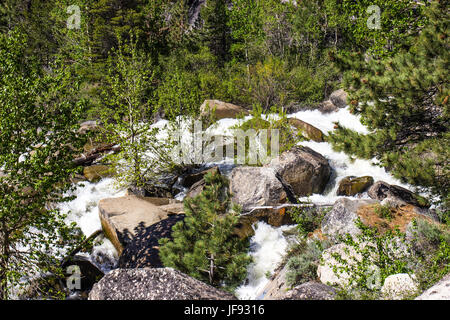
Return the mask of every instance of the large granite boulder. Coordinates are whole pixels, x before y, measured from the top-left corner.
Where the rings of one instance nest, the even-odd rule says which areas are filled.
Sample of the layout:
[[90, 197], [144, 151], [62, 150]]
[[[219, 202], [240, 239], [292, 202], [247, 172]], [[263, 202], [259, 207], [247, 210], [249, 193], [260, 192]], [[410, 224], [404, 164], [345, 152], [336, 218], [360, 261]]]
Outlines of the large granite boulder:
[[329, 180], [331, 173], [331, 168], [326, 158], [325, 158], [320, 154], [307, 147], [301, 146], [295, 146], [288, 151], [284, 152], [279, 156], [271, 161], [266, 167], [273, 168], [275, 171], [284, 182], [290, 185], [293, 191], [296, 196], [306, 196], [315, 193], [322, 193]]
[[232, 300], [236, 299], [233, 295], [210, 286], [178, 271], [171, 268], [143, 268], [141, 269], [115, 269], [102, 278], [99, 282], [95, 284], [89, 295], [89, 300]]
[[416, 300], [450, 300], [450, 274], [447, 274], [444, 278], [421, 294], [420, 296], [416, 297]]
[[239, 114], [247, 115], [249, 114], [248, 110], [244, 109], [245, 108], [230, 103], [226, 103], [218, 100], [205, 100], [203, 104], [201, 105], [200, 109], [201, 117], [211, 117], [213, 114], [214, 120], [218, 120], [226, 118], [236, 118]]
[[266, 167], [238, 167], [233, 169], [230, 179], [230, 191], [232, 194], [232, 201], [241, 206], [244, 212], [248, 211], [256, 207], [277, 205], [286, 201], [287, 195], [281, 182], [277, 178], [273, 169]]
[[321, 224], [321, 229], [322, 233], [332, 237], [333, 238], [338, 236], [347, 234], [356, 235], [360, 233], [360, 231], [356, 224], [356, 222], [359, 216], [357, 211], [362, 207], [378, 203], [378, 201], [369, 199], [365, 200], [351, 200], [347, 198], [343, 198], [336, 201], [331, 211], [326, 214]]
[[383, 200], [387, 198], [396, 200], [401, 203], [408, 204], [421, 208], [426, 208], [430, 206], [429, 202], [425, 198], [410, 191], [400, 186], [392, 185], [382, 181], [376, 181], [368, 190], [368, 194], [372, 199]]
[[323, 284], [334, 286], [346, 287], [350, 286], [351, 274], [344, 270], [341, 270], [342, 267], [346, 267], [343, 263], [334, 257], [335, 254], [339, 256], [351, 266], [356, 265], [357, 261], [362, 261], [363, 257], [353, 248], [343, 243], [339, 243], [327, 249], [322, 253], [321, 262], [318, 267], [317, 272], [318, 277]]
[[103, 199], [99, 201], [98, 206], [101, 223], [105, 234], [120, 254], [122, 253], [123, 249], [139, 231], [169, 217], [168, 212], [161, 209], [157, 206], [141, 198], [134, 196], [123, 196], [125, 197]]
[[373, 178], [369, 176], [357, 177], [349, 176], [344, 178], [340, 181], [337, 193], [338, 196], [353, 196], [357, 194], [362, 193], [368, 189], [374, 182]]
[[311, 281], [311, 282], [304, 283], [295, 287], [284, 294], [281, 298], [281, 300], [334, 300], [336, 295], [336, 291], [331, 287], [321, 283]]
[[390, 300], [404, 300], [410, 298], [415, 295], [418, 291], [418, 287], [417, 283], [411, 275], [405, 273], [400, 274], [396, 274], [388, 276], [385, 280], [383, 285], [381, 289], [381, 294], [383, 299]]

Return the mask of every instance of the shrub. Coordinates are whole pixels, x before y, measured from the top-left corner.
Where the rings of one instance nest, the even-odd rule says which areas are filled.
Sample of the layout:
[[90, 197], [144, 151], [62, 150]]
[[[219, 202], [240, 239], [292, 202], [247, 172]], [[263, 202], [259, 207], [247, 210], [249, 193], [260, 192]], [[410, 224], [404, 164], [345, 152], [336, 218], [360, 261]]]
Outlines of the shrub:
[[289, 213], [293, 220], [297, 225], [298, 230], [301, 236], [305, 236], [319, 228], [323, 219], [327, 212], [331, 211], [331, 208], [323, 209], [315, 207], [294, 207], [289, 210]]
[[287, 266], [288, 270], [286, 274], [286, 282], [288, 286], [293, 287], [300, 284], [317, 279], [317, 268], [319, 264], [322, 253], [326, 248], [330, 246], [330, 243], [326, 241], [310, 240], [303, 239], [292, 249], [287, 262]]

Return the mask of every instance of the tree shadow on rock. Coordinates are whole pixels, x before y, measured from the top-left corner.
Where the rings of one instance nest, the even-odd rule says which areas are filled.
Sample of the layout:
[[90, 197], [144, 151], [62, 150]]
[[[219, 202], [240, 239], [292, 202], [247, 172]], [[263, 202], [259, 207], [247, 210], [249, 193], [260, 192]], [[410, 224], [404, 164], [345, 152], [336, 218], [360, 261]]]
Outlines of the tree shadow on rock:
[[184, 219], [185, 215], [172, 215], [161, 221], [146, 228], [142, 222], [135, 229], [135, 235], [129, 238], [128, 243], [124, 249], [119, 259], [118, 268], [141, 268], [148, 267], [159, 268], [163, 266], [159, 256], [159, 239], [166, 238], [171, 239], [172, 227], [179, 221]]

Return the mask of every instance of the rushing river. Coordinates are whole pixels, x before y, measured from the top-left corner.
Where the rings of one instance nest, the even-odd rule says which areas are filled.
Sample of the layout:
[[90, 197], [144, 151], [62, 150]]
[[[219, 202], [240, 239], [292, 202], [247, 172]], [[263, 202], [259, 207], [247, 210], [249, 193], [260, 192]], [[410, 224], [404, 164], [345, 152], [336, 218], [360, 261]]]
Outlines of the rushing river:
[[[254, 261], [249, 268], [246, 282], [236, 290], [236, 295], [242, 299], [256, 299], [258, 293], [268, 282], [267, 275], [272, 273], [281, 261], [288, 247], [288, 242], [282, 233], [287, 227], [275, 228], [261, 222], [255, 225], [255, 234], [251, 239], [251, 251]], [[347, 176], [372, 176], [375, 181], [380, 180], [408, 188], [408, 186], [395, 179], [382, 168], [376, 165], [376, 161], [357, 159], [353, 161], [342, 152], [335, 152], [329, 143], [308, 141], [299, 143], [309, 147], [327, 158], [333, 170], [332, 177], [323, 195], [316, 194], [300, 200], [308, 200], [314, 203], [332, 203], [339, 198], [336, 193], [340, 180]], [[82, 182], [78, 184], [75, 191], [76, 199], [70, 202], [60, 205], [63, 211], [69, 213], [69, 221], [75, 221], [87, 236], [101, 228], [97, 205], [99, 201], [104, 198], [119, 197], [124, 195], [125, 191], [116, 188], [113, 179], [104, 179], [97, 183]], [[362, 125], [358, 116], [353, 115], [346, 109], [341, 109], [335, 113], [323, 114], [316, 110], [301, 111], [287, 116], [300, 119], [322, 130], [325, 134], [334, 129], [334, 122], [339, 122], [340, 125], [365, 134], [370, 132]], [[94, 246], [93, 252], [90, 256], [92, 262], [99, 266], [103, 271], [107, 272], [115, 267], [118, 259], [116, 250], [106, 238], [101, 243]], [[221, 119], [214, 127], [206, 129], [208, 132], [220, 135], [227, 135], [230, 128], [250, 117], [246, 117], [244, 120], [228, 119]], [[359, 198], [368, 198], [367, 194], [362, 194]], [[166, 122], [162, 120], [157, 126], [162, 126]]]

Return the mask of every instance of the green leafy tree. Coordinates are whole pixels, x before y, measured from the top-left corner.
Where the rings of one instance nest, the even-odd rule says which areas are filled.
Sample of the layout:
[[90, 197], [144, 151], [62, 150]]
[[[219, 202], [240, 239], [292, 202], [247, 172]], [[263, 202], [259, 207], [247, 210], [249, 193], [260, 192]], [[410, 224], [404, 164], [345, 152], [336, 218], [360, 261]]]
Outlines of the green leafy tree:
[[157, 136], [159, 129], [152, 126], [153, 109], [150, 104], [151, 93], [149, 89], [154, 75], [150, 58], [142, 51], [137, 48], [136, 38], [131, 37], [130, 41], [124, 43], [119, 40], [119, 47], [110, 58], [108, 62], [108, 72], [102, 97], [105, 107], [101, 112], [102, 124], [102, 131], [99, 137], [113, 144], [118, 144], [120, 148], [119, 152], [110, 155], [106, 158], [111, 161], [113, 166], [112, 171], [117, 175], [117, 179], [122, 186], [144, 187], [152, 177], [159, 173], [170, 169], [171, 162], [169, 158], [169, 153], [163, 141], [158, 141]]
[[78, 100], [78, 80], [55, 63], [51, 72], [43, 72], [40, 64], [32, 58], [25, 55], [27, 44], [27, 38], [15, 31], [0, 36], [0, 137], [0, 299], [7, 299], [12, 295], [12, 289], [28, 284], [31, 277], [49, 273], [61, 276], [60, 262], [65, 253], [81, 239], [79, 231], [72, 225], [66, 224], [64, 215], [55, 207], [56, 203], [70, 199], [64, 196], [64, 191], [69, 189], [69, 177], [76, 170], [71, 163], [75, 153], [81, 149], [82, 141], [77, 132], [78, 122], [84, 109], [84, 103]]
[[218, 174], [207, 174], [205, 178], [205, 188], [197, 197], [185, 199], [186, 218], [174, 226], [172, 234], [173, 240], [165, 239], [161, 240], [160, 256], [163, 263], [166, 267], [173, 267], [193, 277], [217, 287], [225, 286], [231, 289], [239, 284], [246, 278], [246, 268], [251, 259], [247, 252], [247, 241], [239, 239], [234, 233], [234, 228], [237, 224], [239, 219], [238, 208], [234, 207], [229, 211], [230, 202], [226, 179]]

